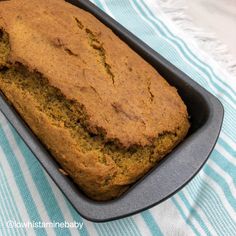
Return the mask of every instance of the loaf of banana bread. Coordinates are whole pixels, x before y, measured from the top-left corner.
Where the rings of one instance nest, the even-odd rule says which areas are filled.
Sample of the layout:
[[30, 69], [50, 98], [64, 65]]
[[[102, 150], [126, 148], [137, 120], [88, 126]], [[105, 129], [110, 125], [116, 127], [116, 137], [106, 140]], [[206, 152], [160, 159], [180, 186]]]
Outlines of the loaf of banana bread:
[[131, 49], [108, 28], [89, 13], [61, 0], [10, 0], [0, 2], [0, 89], [61, 166], [88, 196], [97, 200], [108, 200], [117, 197], [126, 190], [129, 186], [146, 173], [162, 158], [168, 153], [186, 136], [189, 126], [187, 110], [176, 89], [168, 84], [158, 73], [155, 69]]

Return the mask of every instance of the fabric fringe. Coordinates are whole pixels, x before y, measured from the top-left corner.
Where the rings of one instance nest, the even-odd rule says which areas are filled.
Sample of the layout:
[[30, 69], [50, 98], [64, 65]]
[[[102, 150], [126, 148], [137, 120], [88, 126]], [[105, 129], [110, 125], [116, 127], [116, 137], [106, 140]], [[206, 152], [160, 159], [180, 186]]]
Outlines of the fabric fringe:
[[191, 19], [186, 14], [187, 5], [185, 0], [155, 0], [156, 4], [158, 3], [159, 6], [163, 12], [163, 13], [167, 15], [170, 20], [174, 21], [175, 24], [179, 26], [181, 30], [188, 34], [187, 37], [193, 39], [199, 47], [205, 52], [211, 56], [213, 60], [214, 60], [222, 67], [232, 76], [236, 76], [236, 61], [234, 57], [230, 55], [227, 46], [217, 39], [216, 35], [213, 33], [207, 32], [203, 29], [196, 27]]

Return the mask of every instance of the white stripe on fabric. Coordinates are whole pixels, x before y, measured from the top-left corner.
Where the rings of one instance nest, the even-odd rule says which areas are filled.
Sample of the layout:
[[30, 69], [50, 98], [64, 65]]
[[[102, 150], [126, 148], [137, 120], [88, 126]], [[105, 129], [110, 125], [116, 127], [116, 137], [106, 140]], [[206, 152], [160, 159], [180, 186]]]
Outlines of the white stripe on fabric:
[[[156, 22], [156, 19], [151, 16], [147, 11], [146, 9], [142, 8], [142, 9], [148, 16], [148, 17], [153, 21], [148, 20], [148, 18], [145, 18], [133, 2], [133, 0], [129, 0], [129, 1], [133, 8], [136, 12], [143, 20], [143, 21], [147, 23], [147, 25], [153, 29], [156, 35], [157, 36], [163, 39], [171, 45], [177, 51], [179, 56], [181, 56], [181, 59], [187, 64], [189, 64], [194, 67], [199, 74], [200, 75], [208, 82], [208, 85], [215, 94], [218, 94], [218, 90], [217, 90], [209, 79], [209, 77], [197, 67], [193, 65], [188, 61], [180, 50], [178, 46], [174, 44], [174, 43], [164, 36], [160, 34], [158, 30], [155, 25], [153, 25], [152, 21]], [[231, 101], [228, 97], [223, 94], [221, 94], [221, 98], [228, 102], [235, 110], [236, 108], [236, 104]], [[188, 55], [191, 59], [197, 63], [198, 63], [195, 58], [191, 55], [188, 54]], [[231, 94], [231, 90], [230, 92], [226, 86], [225, 90], [227, 90], [227, 92]], [[218, 80], [214, 80], [214, 82], [218, 84], [220, 86], [218, 83]], [[142, 3], [141, 4], [139, 0], [138, 2], [140, 3], [140, 8]], [[195, 80], [196, 81], [199, 83], [199, 81]], [[164, 29], [162, 28], [162, 30], [166, 30]]]
[[113, 19], [114, 17], [114, 16], [111, 11], [107, 6], [105, 0], [99, 0], [107, 14], [109, 14]]
[[112, 230], [115, 230], [117, 234], [117, 235], [121, 235], [119, 234], [124, 235], [131, 236], [130, 232], [126, 232], [126, 230], [123, 224], [123, 220], [122, 219], [120, 220], [112, 221], [102, 225], [105, 226], [105, 225], [108, 226], [109, 230], [110, 229], [111, 234], [115, 232]]
[[227, 183], [229, 189], [230, 189], [232, 195], [236, 200], [236, 190], [234, 182], [233, 177], [230, 175], [222, 168], [218, 165], [211, 159], [209, 159], [207, 163], [214, 171], [224, 178], [224, 179]]
[[[118, 219], [117, 221], [113, 221], [109, 222], [106, 223], [101, 225], [100, 223], [99, 226], [104, 227], [104, 229], [108, 230], [111, 232], [108, 235], [112, 234], [117, 235], [122, 234], [120, 235], [125, 235], [126, 233], [124, 227], [123, 228], [121, 224], [122, 224]], [[126, 235], [129, 236], [131, 235]]]
[[[205, 224], [207, 228], [212, 235], [217, 235], [216, 231], [215, 230], [207, 218], [205, 214], [202, 210], [201, 207], [198, 206], [192, 197], [189, 196], [189, 192], [187, 191], [191, 191], [186, 188], [184, 188], [181, 192], [184, 194], [192, 209], [194, 209], [200, 217]], [[190, 213], [192, 212], [188, 210], [188, 214], [189, 220], [191, 220], [195, 217]], [[176, 195], [180, 196], [177, 194], [176, 194]], [[199, 222], [198, 224], [200, 225]]]
[[[181, 216], [177, 210], [175, 206], [171, 200], [167, 200], [157, 206], [152, 208], [149, 210], [158, 223], [158, 225], [160, 228], [163, 234], [166, 235], [174, 236], [176, 235], [187, 236], [192, 234], [192, 230], [189, 225], [186, 225], [186, 223]], [[174, 221], [170, 221], [170, 219], [174, 219]], [[183, 225], [185, 226], [183, 229]]]
[[[57, 203], [63, 214], [64, 219], [68, 222], [72, 222], [74, 221], [73, 217], [70, 212], [68, 206], [65, 201], [67, 201], [66, 200], [62, 193], [56, 185], [48, 174], [44, 171], [43, 171], [48, 182], [51, 188], [56, 200], [57, 200]], [[72, 236], [77, 235], [79, 235], [79, 230], [75, 229], [77, 228], [69, 228], [70, 232]]]
[[230, 218], [227, 213], [223, 206], [220, 202], [219, 198], [213, 191], [208, 189], [203, 191], [197, 190], [197, 188], [192, 188], [193, 185], [191, 185], [191, 192], [189, 192], [189, 195], [191, 195], [196, 203], [202, 210], [208, 219], [208, 220], [212, 225], [217, 233], [217, 234], [221, 235], [225, 235], [225, 231], [227, 231], [227, 235], [231, 235], [234, 230], [232, 230], [233, 226], [232, 223], [232, 219], [230, 219], [230, 224], [228, 220]]
[[122, 219], [122, 221], [124, 224], [125, 229], [129, 229], [130, 227], [130, 233], [133, 235], [141, 236], [140, 232], [139, 231], [136, 223], [133, 219], [132, 217], [128, 217], [124, 219]]
[[137, 214], [132, 217], [134, 220], [134, 221], [136, 224], [141, 235], [149, 236], [153, 236], [152, 235], [151, 231], [150, 231], [148, 226], [141, 215], [142, 214]]
[[[17, 204], [21, 217], [22, 221], [26, 222], [30, 222], [31, 220], [26, 209], [25, 204], [23, 200], [19, 190], [16, 183], [16, 180], [7, 160], [7, 158], [4, 153], [1, 147], [0, 145], [0, 153], [2, 153], [3, 158], [1, 158], [1, 163], [8, 179], [12, 190], [13, 193], [14, 191], [14, 195], [13, 196], [16, 203], [17, 201], [18, 205]], [[33, 236], [35, 235], [35, 231], [31, 227], [27, 229], [28, 233]], [[0, 112], [0, 114], [0, 123], [2, 119], [2, 116]]]
[[[0, 194], [0, 202], [1, 200], [0, 205], [1, 213], [3, 213], [4, 214], [5, 222], [3, 222], [4, 226], [3, 226], [6, 231], [4, 232], [6, 232], [10, 235], [15, 235], [17, 236], [16, 231], [17, 231], [19, 235], [22, 235], [16, 227], [16, 229], [12, 228], [11, 228], [6, 225], [8, 221], [13, 221], [15, 220], [12, 215], [11, 212], [11, 211], [7, 206], [6, 204], [3, 204], [7, 201], [5, 200], [4, 202], [4, 198], [2, 194]], [[0, 186], [0, 189], [3, 194], [4, 193], [1, 188]]]
[[[3, 235], [3, 236], [8, 235], [6, 233], [8, 229], [7, 229], [5, 225], [5, 221], [2, 221], [6, 219], [4, 215], [3, 214], [2, 204], [1, 203], [3, 201], [0, 201], [0, 225], [0, 229]], [[1, 195], [0, 197], [1, 199]]]
[[[2, 169], [2, 167], [0, 164], [0, 179], [2, 179], [0, 186], [1, 192], [0, 190], [0, 195], [2, 195], [5, 200], [5, 201], [1, 200], [3, 201], [1, 202], [6, 202], [7, 212], [7, 213], [11, 214], [11, 217], [7, 219], [14, 221], [14, 220], [17, 222], [21, 222], [20, 214], [16, 208], [17, 205], [16, 204], [13, 199], [13, 194], [11, 194], [9, 190], [9, 187], [8, 182], [7, 184], [5, 180], [4, 182], [4, 176], [5, 176]], [[19, 235], [23, 235], [24, 231], [24, 229], [20, 228], [16, 228], [15, 231], [18, 232]]]
[[204, 168], [203, 171], [201, 171], [197, 177], [200, 177], [202, 182], [202, 180], [203, 180], [209, 184], [221, 200], [222, 204], [224, 207], [228, 212], [232, 219], [235, 219], [236, 215], [235, 214], [235, 209], [229, 203], [227, 199], [227, 197], [219, 184], [212, 178], [205, 173]]
[[109, 236], [110, 234], [117, 235], [117, 232], [116, 234], [117, 230], [115, 229], [113, 229], [111, 233], [111, 231], [108, 224], [102, 223], [95, 223], [95, 228], [97, 231], [99, 235], [100, 236]]
[[[10, 228], [6, 227], [6, 225], [5, 225], [7, 220], [9, 220], [9, 217], [6, 217], [7, 212], [6, 214], [5, 212], [6, 210], [4, 208], [3, 201], [0, 195], [0, 215], [2, 223], [1, 221], [0, 224], [1, 222], [2, 226], [0, 228], [4, 236], [10, 235], [11, 233]], [[3, 221], [4, 220], [6, 221]]]
[[85, 225], [90, 236], [94, 236], [92, 235], [96, 236], [100, 236], [99, 235], [96, 229], [95, 230], [95, 226], [93, 226], [97, 223], [93, 223], [85, 219], [83, 219], [83, 221]]
[[230, 153], [229, 154], [227, 150], [225, 150], [223, 146], [218, 143], [217, 143], [215, 147], [215, 148], [218, 152], [222, 154], [223, 157], [224, 155], [224, 158], [228, 160], [228, 163], [229, 161], [232, 165], [236, 166], [236, 157], [232, 156]]
[[[2, 127], [3, 130], [11, 148], [15, 155], [20, 161], [18, 161], [20, 167], [25, 180], [27, 185], [30, 192], [33, 197], [33, 202], [34, 200], [36, 207], [37, 205], [38, 212], [41, 218], [42, 219], [46, 222], [51, 222], [51, 221], [47, 213], [47, 211], [39, 193], [36, 185], [35, 182], [34, 182], [27, 164], [26, 163], [25, 159], [20, 150], [16, 142], [11, 130], [9, 126], [9, 124], [5, 117], [2, 119], [1, 117], [1, 122], [2, 120], [4, 124]], [[52, 230], [54, 229], [49, 227], [45, 230], [51, 235], [56, 235], [54, 230]]]
[[228, 134], [224, 132], [221, 132], [220, 136], [221, 136], [223, 140], [224, 138], [224, 141], [236, 151], [236, 142], [228, 136]]
[[[0, 224], [0, 230], [2, 231], [0, 231], [2, 234], [2, 236], [6, 236], [10, 235], [8, 227], [7, 229], [5, 225], [5, 222], [2, 221], [6, 218], [5, 217], [3, 214], [2, 206], [1, 205], [2, 205], [0, 201], [0, 214], [1, 219]], [[7, 232], [8, 230], [8, 234]]]
[[[201, 171], [199, 175], [197, 175], [191, 183], [186, 188], [189, 194], [196, 201], [195, 204], [196, 206], [198, 203], [197, 198], [201, 198], [203, 200], [199, 207], [203, 207], [206, 212], [207, 216], [214, 215], [216, 220], [218, 221], [217, 225], [214, 225], [214, 227], [219, 229], [220, 226], [223, 230], [224, 228], [223, 224], [229, 224], [229, 226], [233, 227], [232, 222], [226, 222], [225, 219], [229, 217], [234, 220], [236, 216], [234, 210], [227, 200], [222, 189], [220, 187], [215, 181], [206, 175], [204, 171]], [[206, 200], [206, 195], [211, 196], [211, 199], [207, 199], [210, 201], [214, 200], [214, 201], [218, 203], [214, 205], [214, 210], [211, 202], [209, 204]], [[204, 184], [208, 186], [208, 189], [206, 194], [204, 194], [204, 198], [203, 199], [203, 194], [200, 188], [204, 188]], [[217, 218], [217, 216], [221, 216], [221, 218]]]
[[107, 234], [107, 232], [103, 227], [99, 227], [99, 224], [101, 223], [95, 223], [94, 226], [97, 231], [98, 235], [101, 236], [107, 236], [108, 233], [110, 233], [109, 230]]
[[[181, 209], [188, 220], [191, 221], [191, 222], [194, 226], [198, 232], [201, 236], [207, 236], [205, 232], [202, 228], [198, 221], [196, 221], [196, 219], [191, 217], [190, 220], [188, 217], [190, 214], [188, 209], [184, 203], [183, 203], [181, 199], [178, 195], [179, 194], [175, 194], [173, 198], [174, 198], [181, 208]], [[194, 233], [192, 232], [193, 233], [189, 235], [191, 235]], [[185, 228], [182, 229], [185, 230]], [[186, 227], [185, 225], [184, 227]]]
[[125, 235], [130, 236], [130, 234], [126, 232], [125, 228], [124, 227], [123, 225], [122, 227], [122, 220], [117, 220], [115, 221], [108, 222], [105, 224], [100, 224], [98, 225], [105, 228], [103, 229], [107, 229], [110, 230], [110, 234], [107, 235], [113, 234], [116, 235]]

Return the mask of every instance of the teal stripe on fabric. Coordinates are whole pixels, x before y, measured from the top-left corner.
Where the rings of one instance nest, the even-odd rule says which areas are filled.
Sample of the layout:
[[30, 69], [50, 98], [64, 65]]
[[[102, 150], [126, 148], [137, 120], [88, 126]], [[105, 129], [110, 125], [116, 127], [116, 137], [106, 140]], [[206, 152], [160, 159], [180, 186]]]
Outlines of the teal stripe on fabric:
[[3, 209], [2, 204], [3, 202], [1, 198], [1, 194], [0, 196], [0, 218], [1, 216], [0, 223], [0, 227], [1, 231], [0, 231], [3, 235], [4, 236], [6, 235], [7, 236], [7, 229], [5, 223], [6, 225], [6, 220], [8, 220], [5, 215], [5, 210], [3, 213]]
[[176, 199], [174, 198], [176, 197], [172, 197], [171, 199], [177, 209], [182, 217], [186, 223], [188, 225], [189, 225], [195, 234], [197, 236], [201, 236], [200, 234], [194, 225], [187, 217], [181, 207], [178, 203]]
[[80, 235], [85, 236], [89, 236], [89, 234], [85, 224], [84, 223], [84, 219], [79, 215], [71, 204], [67, 199], [65, 199], [66, 203], [73, 218], [73, 220], [75, 220], [77, 222], [83, 222], [83, 226], [81, 230], [77, 230], [79, 231]]
[[[5, 229], [6, 231], [5, 226], [2, 225], [4, 225], [1, 220], [0, 218], [0, 231], [2, 234], [2, 236], [7, 236], [6, 233], [6, 232]], [[1, 219], [3, 216], [0, 211], [0, 215]], [[1, 205], [1, 204], [0, 203], [0, 205]]]
[[[15, 140], [25, 160], [32, 177], [33, 180], [37, 187], [40, 196], [46, 209], [47, 209], [47, 213], [52, 223], [55, 219], [58, 222], [65, 222], [65, 220], [60, 208], [49, 184], [47, 180], [40, 164], [35, 158], [33, 154], [29, 149], [24, 142], [17, 133], [12, 127], [13, 126], [9, 125]], [[57, 234], [58, 235], [66, 235], [64, 234], [71, 235], [70, 230], [67, 228], [54, 228], [54, 230]]]
[[233, 232], [236, 232], [234, 222], [228, 213], [221, 201], [220, 198], [214, 190], [208, 184], [204, 182], [200, 182], [197, 175], [194, 179], [186, 188], [190, 197], [192, 198], [195, 203], [196, 207], [197, 206], [203, 211], [209, 222], [215, 230], [219, 235], [233, 235]]
[[[22, 219], [19, 212], [17, 206], [16, 208], [17, 204], [14, 200], [12, 192], [5, 175], [1, 165], [0, 166], [0, 177], [1, 181], [0, 186], [0, 195], [2, 195], [4, 197], [5, 201], [5, 205], [7, 206], [9, 214], [10, 213], [12, 213], [11, 220], [15, 220], [17, 222], [22, 222]], [[16, 230], [23, 235], [26, 234], [26, 230], [24, 228], [20, 228]]]
[[94, 225], [99, 235], [104, 236], [108, 236], [113, 235], [111, 236], [128, 235], [126, 236], [133, 235], [140, 235], [139, 231], [136, 228], [136, 224], [135, 226], [130, 222], [127, 224], [129, 228], [125, 227], [124, 221], [127, 220], [129, 221], [131, 219], [129, 218], [125, 219], [123, 219], [105, 223], [95, 223]]
[[235, 133], [236, 129], [234, 125], [232, 125], [236, 123], [235, 119], [236, 109], [233, 108], [232, 105], [222, 99], [221, 100], [221, 101], [224, 106], [225, 113], [224, 122], [222, 127], [222, 131], [224, 131], [232, 140], [236, 140], [236, 135]]
[[[0, 209], [1, 210], [3, 210], [4, 208], [5, 216], [6, 217], [8, 218], [6, 219], [5, 223], [9, 221], [7, 220], [12, 220], [14, 221], [16, 217], [14, 213], [11, 210], [10, 212], [11, 207], [9, 203], [8, 199], [5, 192], [5, 188], [4, 188], [2, 183], [0, 185], [0, 200], [2, 205]], [[4, 182], [2, 180], [2, 176], [0, 173], [0, 178], [1, 182]], [[20, 235], [23, 232], [19, 232], [19, 230], [17, 230]], [[1, 174], [1, 170], [0, 172]]]
[[[5, 228], [8, 228], [6, 224], [8, 223], [6, 222], [13, 221], [14, 223], [14, 216], [9, 209], [10, 209], [8, 203], [7, 205], [7, 200], [6, 196], [5, 196], [2, 194], [0, 194], [1, 208], [0, 208], [4, 213], [5, 223], [4, 221], [5, 225]], [[17, 236], [17, 234], [22, 235], [22, 231], [18, 231], [20, 230], [18, 228], [14, 229], [12, 228], [7, 229], [9, 230], [11, 235], [15, 235]], [[3, 190], [0, 185], [0, 191], [2, 192]], [[17, 220], [16, 222], [18, 222]]]
[[132, 217], [128, 217], [129, 218], [125, 218], [123, 221], [124, 225], [124, 227], [129, 228], [131, 225], [132, 229], [132, 235], [138, 236], [142, 236], [141, 235], [137, 226], [133, 218]]
[[[1, 214], [3, 213], [2, 219], [6, 220], [5, 221], [4, 223], [3, 221], [3, 226], [5, 230], [4, 229], [5, 235], [7, 231], [9, 233], [7, 234], [16, 235], [16, 231], [12, 228], [7, 227], [6, 223], [12, 220], [14, 221], [14, 217], [13, 216], [9, 210], [9, 206], [8, 206], [6, 197], [2, 194], [4, 193], [1, 186], [0, 187], [0, 192], [1, 190], [0, 199], [0, 206]], [[20, 235], [22, 235], [22, 232], [19, 232], [19, 230], [17, 230]]]
[[[126, 219], [122, 219], [114, 221], [108, 223], [111, 227], [111, 229], [117, 228], [119, 229], [118, 231], [118, 235], [123, 235], [123, 234], [128, 236], [128, 235], [132, 236], [133, 235], [140, 235], [135, 233], [136, 231], [136, 229], [131, 220], [131, 218], [124, 218]], [[128, 225], [128, 228], [125, 226]], [[127, 224], [124, 223], [126, 222]]]
[[[213, 227], [216, 230], [217, 234], [223, 235], [226, 233], [224, 229], [226, 223], [227, 224], [231, 224], [226, 222], [225, 219], [230, 218], [227, 213], [219, 199], [219, 197], [213, 191], [209, 193], [201, 192], [202, 191], [196, 192], [196, 189], [194, 189], [194, 185], [192, 183], [191, 187], [193, 188], [192, 192], [189, 192], [189, 196], [190, 196], [194, 198], [195, 196], [195, 203], [196, 201], [196, 195], [198, 192], [198, 201], [195, 205], [200, 208], [208, 219], [209, 222]], [[201, 198], [199, 198], [199, 194], [201, 194]], [[201, 187], [205, 189], [205, 186]], [[219, 204], [220, 206], [217, 205]]]
[[99, 225], [99, 223], [94, 223], [94, 226], [99, 236], [104, 236], [102, 235], [106, 236], [106, 232], [104, 228], [105, 227], [98, 227]]
[[[117, 226], [119, 226], [120, 230], [121, 228], [122, 230], [123, 231], [125, 235], [129, 235], [130, 236], [134, 235], [134, 230], [133, 230], [131, 222], [130, 223], [129, 220], [129, 218], [125, 219], [118, 220], [111, 222], [112, 223], [111, 225], [112, 227]], [[125, 222], [127, 219], [127, 222], [129, 222], [128, 224], [130, 227], [130, 228], [125, 227]]]
[[[42, 221], [41, 217], [40, 217], [35, 203], [29, 190], [25, 179], [24, 179], [22, 171], [16, 158], [7, 140], [0, 124], [0, 144], [4, 152], [8, 159], [8, 162], [15, 176], [17, 176], [17, 180], [16, 182], [21, 194], [23, 200], [24, 200], [26, 208], [32, 222], [35, 221]], [[40, 236], [44, 235], [47, 236], [46, 232], [44, 228], [38, 228], [37, 232]]]
[[107, 232], [107, 236], [110, 235], [116, 236], [121, 235], [125, 235], [125, 233], [123, 229], [122, 230], [120, 226], [118, 222], [118, 224], [113, 222], [109, 222], [105, 223], [101, 225], [99, 223], [98, 227], [102, 226], [101, 227], [105, 229], [103, 230]]
[[[229, 188], [228, 184], [223, 177], [214, 170], [208, 165], [206, 165], [203, 170], [206, 174], [214, 180], [221, 188], [224, 193], [227, 200], [234, 210], [235, 208], [236, 210], [236, 200], [232, 194], [232, 193]], [[236, 231], [236, 226], [235, 229]]]
[[100, 2], [96, 0], [91, 1], [97, 6], [104, 11], [105, 11], [105, 10]]
[[110, 231], [110, 227], [106, 224], [108, 223], [94, 223], [94, 226], [99, 236], [107, 236], [111, 234], [112, 236], [117, 235], [117, 230], [115, 229], [112, 230], [112, 234]]
[[[233, 115], [231, 115], [229, 113], [229, 108], [228, 103], [227, 105], [224, 101], [223, 103], [225, 110], [225, 115], [224, 122], [222, 127], [222, 131], [228, 134], [229, 137], [234, 140], [236, 135], [235, 133], [235, 129], [234, 125], [235, 121], [230, 121], [233, 119]], [[230, 118], [229, 115], [231, 116]]]
[[[119, 236], [120, 235], [136, 235], [134, 236], [139, 235], [141, 234], [139, 233], [136, 225], [134, 225], [130, 218], [125, 218], [127, 219], [123, 219], [105, 223], [95, 224], [95, 228], [99, 231], [101, 236], [105, 235], [109, 236], [110, 234]], [[126, 221], [126, 225], [125, 223]]]
[[[0, 203], [0, 232], [2, 232], [2, 235], [5, 236], [6, 235], [5, 226], [5, 222], [3, 221], [4, 217], [1, 210], [1, 201]], [[1, 195], [0, 198], [1, 200]]]
[[[126, 231], [126, 230], [123, 226], [122, 228], [122, 224], [121, 221], [117, 220], [118, 221], [114, 221], [106, 223], [106, 226], [108, 226], [109, 229], [111, 233], [112, 233], [114, 229], [117, 233], [117, 235], [131, 235], [127, 232]], [[105, 224], [103, 225], [104, 227], [105, 225]]]
[[[187, 52], [196, 60], [196, 64], [193, 60], [190, 61], [194, 63], [192, 64], [198, 67], [198, 68], [202, 68], [204, 73], [211, 77], [213, 76], [225, 86], [226, 86], [228, 90], [230, 90], [233, 95], [236, 96], [236, 92], [226, 83], [217, 76], [217, 75], [210, 66], [203, 61], [201, 60], [192, 53], [192, 51], [186, 43], [180, 38], [176, 35], [174, 35], [162, 21], [162, 20], [156, 17], [143, 0], [134, 1], [136, 2], [136, 5], [139, 5], [139, 3], [142, 3], [142, 6], [148, 11], [149, 15], [147, 13], [146, 15], [149, 20], [153, 20], [148, 16], [152, 16], [156, 20], [161, 23], [162, 29], [163, 29], [167, 30], [165, 32], [169, 34], [173, 39], [176, 39], [175, 43], [182, 48], [187, 50]], [[235, 99], [235, 97], [233, 97], [226, 92], [234, 101]], [[207, 70], [209, 70], [212, 74], [213, 75], [209, 74]], [[189, 56], [188, 55], [184, 53], [185, 56]], [[225, 92], [225, 90], [221, 90], [224, 92]], [[203, 66], [204, 66], [204, 68], [200, 67]], [[165, 34], [165, 36], [169, 36], [167, 35]], [[220, 88], [222, 87], [217, 87]]]
[[[196, 218], [195, 219], [199, 224], [206, 234], [207, 235], [212, 235], [208, 229], [206, 225], [199, 215], [196, 209], [191, 206], [188, 200], [184, 194], [183, 191], [179, 191], [181, 192], [177, 193], [187, 208], [188, 210], [191, 214], [191, 218], [187, 218], [187, 221], [191, 221], [192, 217]], [[191, 222], [190, 224], [192, 224]]]
[[162, 234], [161, 230], [153, 217], [149, 210], [147, 210], [141, 213], [142, 217], [148, 226], [153, 236], [163, 236], [163, 232]]
[[236, 165], [234, 165], [231, 163], [225, 158], [224, 157], [221, 153], [216, 150], [215, 149], [212, 153], [211, 158], [218, 166], [232, 177], [232, 180], [235, 186], [236, 186]]
[[121, 226], [124, 228], [127, 233], [128, 234], [132, 236], [133, 235], [137, 236], [141, 236], [138, 230], [137, 226], [132, 217], [126, 217], [128, 218], [121, 219], [116, 222], [121, 222]]
[[[232, 156], [236, 161], [236, 149], [232, 148], [232, 146], [231, 146], [221, 137], [219, 137], [218, 142], [221, 146], [222, 145], [225, 150], [231, 155], [232, 155]], [[236, 143], [235, 144], [236, 146]]]

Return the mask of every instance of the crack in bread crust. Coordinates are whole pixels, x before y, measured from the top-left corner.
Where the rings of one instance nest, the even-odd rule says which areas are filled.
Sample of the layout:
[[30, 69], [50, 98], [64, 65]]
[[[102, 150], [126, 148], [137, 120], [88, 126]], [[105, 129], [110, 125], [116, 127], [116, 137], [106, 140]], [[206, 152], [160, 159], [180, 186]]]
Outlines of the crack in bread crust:
[[115, 77], [112, 71], [111, 70], [111, 66], [107, 63], [106, 58], [106, 52], [101, 42], [97, 39], [95, 35], [90, 29], [86, 28], [85, 31], [88, 37], [89, 41], [89, 45], [96, 51], [97, 51], [99, 56], [100, 56], [102, 65], [104, 66], [105, 70], [112, 80], [113, 86], [115, 83]]
[[96, 34], [91, 30], [87, 28], [84, 29], [84, 25], [81, 20], [78, 19], [78, 17], [74, 17], [76, 23], [80, 30], [84, 30], [88, 38], [88, 42], [92, 49], [93, 48], [95, 50], [100, 57], [100, 60], [105, 69], [105, 70], [109, 76], [112, 80], [113, 86], [115, 83], [115, 77], [111, 69], [111, 66], [107, 63], [106, 58], [106, 52], [102, 44], [96, 36]]

